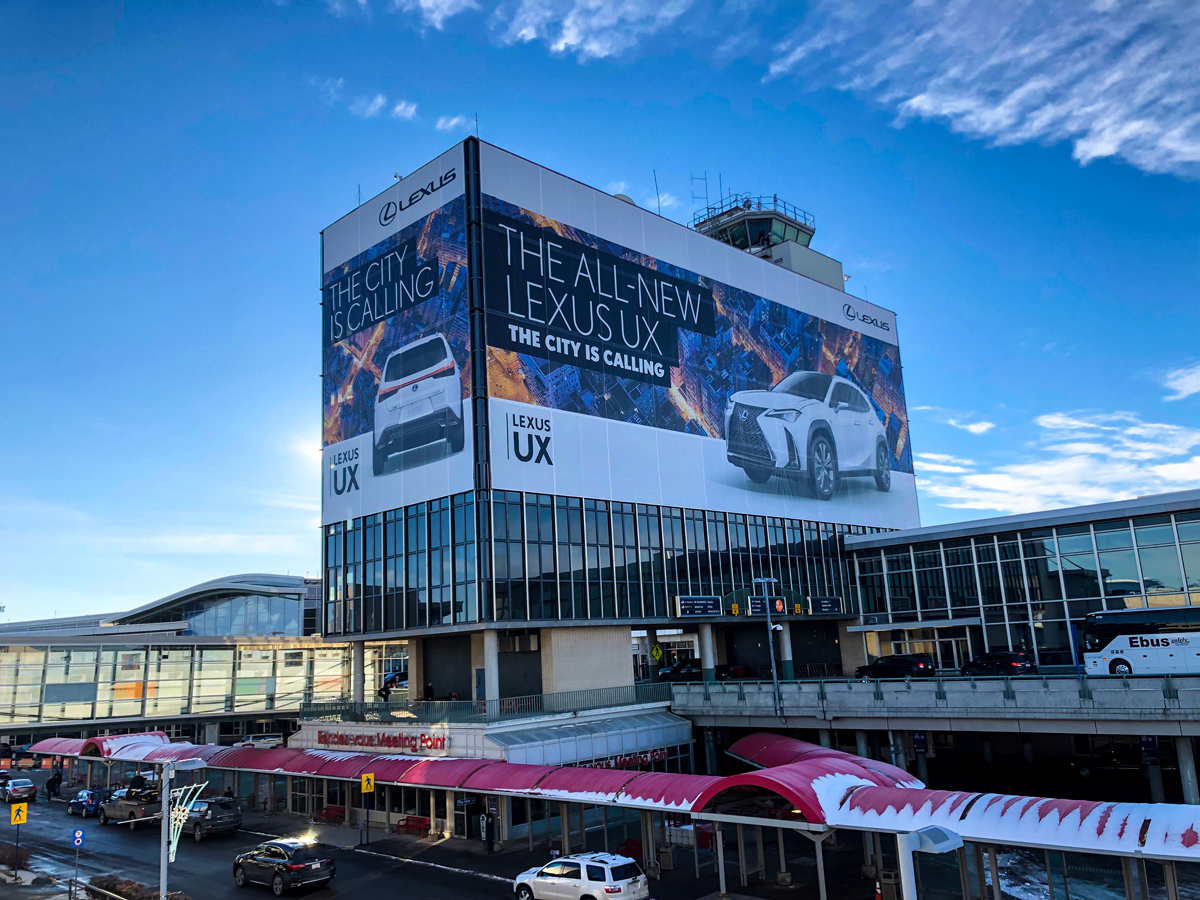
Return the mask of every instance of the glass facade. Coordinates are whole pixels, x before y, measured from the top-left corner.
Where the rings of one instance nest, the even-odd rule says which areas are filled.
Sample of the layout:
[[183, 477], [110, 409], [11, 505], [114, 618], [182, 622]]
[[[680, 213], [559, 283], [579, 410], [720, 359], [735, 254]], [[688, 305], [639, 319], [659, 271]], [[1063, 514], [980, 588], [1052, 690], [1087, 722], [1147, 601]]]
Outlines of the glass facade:
[[141, 617], [131, 617], [121, 621], [132, 624], [174, 622], [186, 622], [186, 628], [182, 633], [189, 636], [280, 636], [297, 637], [313, 633], [315, 621], [305, 622], [305, 600], [301, 595], [267, 594], [231, 591], [189, 598], [172, 607]]
[[303, 701], [343, 698], [349, 686], [349, 648], [306, 645], [206, 646], [202, 644], [130, 644], [114, 645], [0, 646], [0, 725], [90, 721], [108, 718], [157, 718], [214, 713], [297, 710]]
[[460, 494], [324, 527], [325, 635], [368, 634], [491, 621], [618, 620], [639, 621], [672, 617], [676, 595], [725, 595], [737, 589], [752, 589], [754, 577], [776, 577], [780, 588], [807, 596], [838, 597], [852, 610], [857, 598], [843, 544], [844, 535], [875, 533], [883, 529], [750, 515], [508, 491]]
[[[873, 549], [851, 548], [864, 625], [898, 625], [893, 634], [877, 631], [880, 653], [933, 649], [914, 645], [942, 639], [966, 639], [971, 655], [996, 650], [1022, 650], [1035, 654], [1040, 665], [1073, 665], [1074, 628], [1079, 629], [1088, 612], [1161, 606], [1200, 605], [1200, 510], [980, 535], [954, 540], [903, 544]], [[937, 626], [922, 630], [921, 623], [937, 621]]]

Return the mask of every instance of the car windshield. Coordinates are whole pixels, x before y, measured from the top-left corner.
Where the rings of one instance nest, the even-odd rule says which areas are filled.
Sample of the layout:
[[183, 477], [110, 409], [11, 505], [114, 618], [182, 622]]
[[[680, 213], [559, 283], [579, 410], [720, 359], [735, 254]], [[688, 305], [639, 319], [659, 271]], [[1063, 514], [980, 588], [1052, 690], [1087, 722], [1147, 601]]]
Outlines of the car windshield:
[[396, 381], [429, 368], [443, 361], [446, 357], [445, 347], [440, 340], [433, 340], [404, 350], [393, 356], [388, 360], [382, 381]]
[[812, 372], [796, 372], [786, 377], [771, 389], [775, 392], [787, 393], [804, 399], [823, 400], [827, 394], [831, 380], [831, 376]]
[[641, 875], [641, 871], [636, 863], [629, 863], [617, 865], [611, 867], [611, 877], [613, 881], [623, 881], [635, 878]]

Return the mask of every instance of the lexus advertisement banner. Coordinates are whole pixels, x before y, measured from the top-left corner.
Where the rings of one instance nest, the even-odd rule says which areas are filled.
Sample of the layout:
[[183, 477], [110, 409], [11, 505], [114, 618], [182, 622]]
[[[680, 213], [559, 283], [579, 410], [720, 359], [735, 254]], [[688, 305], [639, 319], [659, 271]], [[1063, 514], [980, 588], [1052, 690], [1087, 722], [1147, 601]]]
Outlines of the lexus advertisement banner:
[[488, 145], [480, 147], [492, 487], [496, 488], [901, 528], [919, 525], [901, 366], [893, 313], [770, 264]]
[[466, 226], [462, 145], [457, 146], [322, 232], [323, 476], [322, 523], [329, 524], [473, 488], [473, 467], [469, 445], [471, 431]]

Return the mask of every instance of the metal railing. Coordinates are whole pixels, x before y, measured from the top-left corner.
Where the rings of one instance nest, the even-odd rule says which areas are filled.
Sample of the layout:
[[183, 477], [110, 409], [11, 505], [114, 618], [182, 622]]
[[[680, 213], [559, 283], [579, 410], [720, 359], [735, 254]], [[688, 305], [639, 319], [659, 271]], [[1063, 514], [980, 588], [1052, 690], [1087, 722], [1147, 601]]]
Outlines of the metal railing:
[[796, 221], [809, 229], [815, 228], [815, 217], [804, 210], [778, 198], [777, 195], [765, 196], [753, 196], [748, 193], [731, 193], [722, 200], [695, 213], [693, 217], [692, 226], [698, 230], [701, 224], [712, 226], [719, 224], [721, 219], [730, 218], [745, 212], [778, 212]]
[[[996, 728], [1015, 720], [1054, 720], [1060, 728], [1073, 721], [1092, 729], [1099, 723], [1136, 723], [1147, 734], [1172, 723], [1177, 732], [1178, 723], [1200, 723], [1200, 676], [1118, 676], [1034, 675], [1013, 677], [941, 677], [902, 679], [830, 679], [785, 681], [780, 684], [779, 701], [785, 715], [832, 725], [839, 720], [886, 719], [906, 722], [911, 727], [937, 727], [949, 720], [969, 720]], [[748, 717], [774, 717], [775, 698], [772, 683], [764, 681], [674, 683], [671, 710], [678, 714], [718, 722], [725, 717], [742, 722]]]
[[306, 721], [425, 723], [462, 723], [491, 722], [652, 703], [670, 703], [672, 686], [668, 683], [640, 684], [481, 701], [459, 700], [364, 702], [345, 700], [313, 702], [301, 704], [299, 718]]

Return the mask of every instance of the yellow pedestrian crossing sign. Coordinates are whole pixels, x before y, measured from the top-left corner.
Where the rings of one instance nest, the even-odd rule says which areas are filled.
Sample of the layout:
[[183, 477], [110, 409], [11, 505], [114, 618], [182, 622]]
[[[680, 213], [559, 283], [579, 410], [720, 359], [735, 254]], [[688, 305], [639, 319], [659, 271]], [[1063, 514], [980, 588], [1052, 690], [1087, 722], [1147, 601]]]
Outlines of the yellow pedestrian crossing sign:
[[18, 803], [12, 805], [10, 809], [10, 824], [15, 825], [25, 824], [27, 820], [27, 803]]
[[363, 773], [361, 776], [361, 789], [362, 793], [373, 793], [375, 781], [373, 773]]
[[657, 661], [661, 661], [663, 654], [662, 646], [656, 642], [651, 649], [651, 656]]

